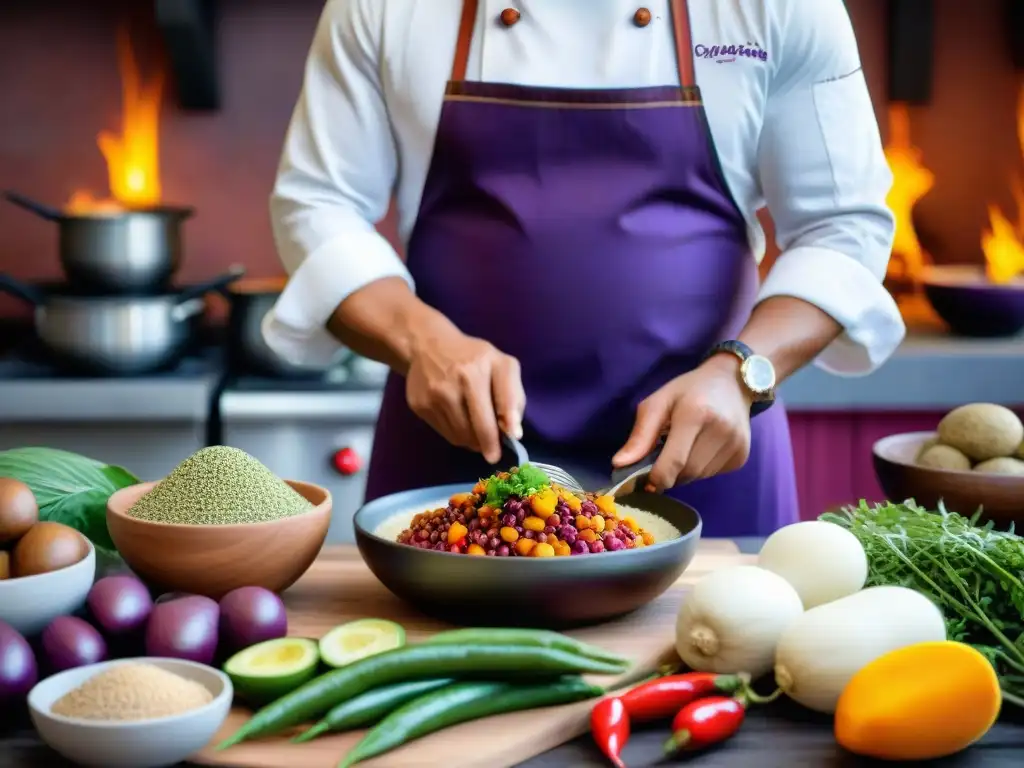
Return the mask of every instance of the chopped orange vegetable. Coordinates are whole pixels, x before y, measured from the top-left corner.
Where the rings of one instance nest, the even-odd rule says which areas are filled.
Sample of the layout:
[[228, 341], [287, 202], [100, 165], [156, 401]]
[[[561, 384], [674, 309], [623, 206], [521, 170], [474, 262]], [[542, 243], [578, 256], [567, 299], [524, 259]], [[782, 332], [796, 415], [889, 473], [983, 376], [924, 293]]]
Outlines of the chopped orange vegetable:
[[595, 498], [594, 501], [599, 510], [609, 515], [614, 515], [616, 511], [616, 507], [614, 497], [607, 495], [603, 495]]
[[458, 522], [454, 522], [450, 527], [447, 536], [447, 540], [449, 544], [454, 544], [464, 537], [468, 532], [468, 528], [464, 525]]
[[606, 522], [604, 517], [600, 515], [595, 515], [590, 518], [590, 527], [594, 529], [598, 534], [604, 531], [606, 527]]
[[588, 518], [584, 515], [576, 515], [575, 522], [575, 527], [581, 531], [586, 529], [590, 527], [590, 518]]
[[554, 549], [550, 544], [544, 543], [537, 543], [530, 554], [535, 557], [551, 557], [555, 555]]
[[474, 543], [468, 546], [466, 554], [473, 556], [480, 556], [486, 554], [484, 548], [479, 545]]
[[835, 738], [840, 745], [854, 754], [891, 761], [931, 761], [960, 752], [983, 737], [997, 720], [1002, 699], [999, 683], [991, 663], [974, 648], [958, 642], [942, 641], [915, 644], [887, 653], [859, 670], [849, 682], [840, 697], [835, 714]]
[[482, 505], [477, 511], [477, 515], [482, 518], [490, 517], [496, 515], [495, 510], [491, 507], [486, 505]]
[[639, 531], [639, 526], [634, 518], [630, 517], [624, 517], [621, 522], [624, 526], [629, 530], [635, 533]]
[[457, 493], [450, 497], [450, 504], [455, 507], [460, 507], [464, 506], [472, 501], [473, 495], [470, 493]]
[[543, 518], [545, 518], [554, 513], [558, 499], [558, 495], [552, 489], [545, 489], [531, 497], [530, 504], [535, 514]]
[[515, 543], [519, 537], [519, 534], [514, 527], [505, 526], [500, 529], [499, 534], [502, 540], [508, 543]]
[[655, 539], [652, 533], [644, 531], [639, 538], [643, 541], [644, 545], [650, 545], [655, 543]]
[[520, 538], [515, 543], [515, 551], [521, 556], [528, 556], [536, 544], [534, 540], [524, 538]]
[[536, 532], [543, 531], [546, 526], [546, 521], [540, 517], [532, 516], [527, 516], [522, 524], [524, 529]]
[[555, 555], [558, 556], [567, 556], [571, 554], [571, 547], [567, 543], [563, 541], [559, 541], [554, 545]]
[[472, 489], [472, 493], [476, 495], [481, 495], [486, 493], [486, 482], [483, 480], [479, 480]]
[[586, 529], [579, 532], [578, 539], [582, 540], [588, 543], [591, 543], [595, 541], [599, 538], [597, 533], [591, 529]]
[[580, 511], [582, 503], [579, 497], [571, 493], [565, 493], [562, 498], [571, 511], [576, 512]]

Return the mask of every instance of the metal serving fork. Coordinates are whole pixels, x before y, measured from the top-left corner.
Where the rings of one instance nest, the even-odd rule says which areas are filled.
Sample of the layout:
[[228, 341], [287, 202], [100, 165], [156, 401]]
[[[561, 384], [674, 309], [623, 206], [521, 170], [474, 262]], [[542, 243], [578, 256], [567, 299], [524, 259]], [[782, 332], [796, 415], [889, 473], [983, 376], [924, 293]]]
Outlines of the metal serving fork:
[[[664, 446], [664, 435], [649, 454], [637, 462], [614, 470], [611, 475], [611, 484], [607, 489], [600, 491], [601, 495], [623, 496], [633, 492], [638, 488], [643, 488], [650, 473]], [[508, 435], [503, 434], [502, 439], [505, 448], [513, 454], [517, 466], [529, 463], [541, 470], [555, 483], [569, 490], [581, 493], [585, 491], [580, 482], [569, 472], [560, 467], [542, 462], [531, 461], [527, 451], [520, 441]]]

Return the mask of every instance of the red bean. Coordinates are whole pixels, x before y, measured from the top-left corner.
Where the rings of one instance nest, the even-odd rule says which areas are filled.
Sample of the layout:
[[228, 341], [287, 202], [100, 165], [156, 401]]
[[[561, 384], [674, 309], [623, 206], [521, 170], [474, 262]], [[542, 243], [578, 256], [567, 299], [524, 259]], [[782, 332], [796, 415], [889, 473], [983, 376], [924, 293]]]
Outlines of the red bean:
[[452, 553], [461, 553], [461, 550], [458, 544], [451, 544], [448, 550]]
[[489, 538], [489, 546], [493, 549], [497, 550], [502, 544], [501, 539], [496, 536]]
[[589, 554], [589, 549], [587, 543], [579, 538], [575, 543], [571, 545], [571, 555], [580, 555]]
[[435, 544], [433, 548], [438, 551], [447, 551], [448, 546], [444, 541], [440, 541]]
[[604, 543], [600, 540], [595, 541], [590, 543], [589, 548], [591, 553], [599, 553], [605, 551]]
[[422, 529], [416, 532], [416, 539], [419, 541], [424, 541], [428, 539], [430, 534], [424, 529]]
[[552, 514], [547, 518], [546, 523], [549, 526], [553, 527], [559, 525], [561, 521], [560, 515], [556, 514]]
[[554, 525], [549, 525], [545, 527], [543, 532], [548, 535], [554, 534], [556, 529]]
[[503, 557], [511, 555], [511, 551], [507, 544], [502, 544], [496, 549], [497, 556], [501, 556]]
[[523, 538], [530, 539], [535, 539], [537, 533], [531, 530], [526, 530], [522, 532]]
[[546, 543], [548, 537], [546, 533], [542, 532], [537, 532], [535, 538], [538, 543]]
[[439, 541], [440, 535], [438, 531], [434, 531], [430, 533], [429, 539], [431, 543], [436, 543]]

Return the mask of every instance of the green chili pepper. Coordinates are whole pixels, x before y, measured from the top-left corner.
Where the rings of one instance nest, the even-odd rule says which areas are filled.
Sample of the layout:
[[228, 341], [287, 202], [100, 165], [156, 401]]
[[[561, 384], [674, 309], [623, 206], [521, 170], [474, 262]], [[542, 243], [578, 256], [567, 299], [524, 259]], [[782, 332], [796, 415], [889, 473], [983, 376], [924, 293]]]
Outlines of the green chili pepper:
[[481, 644], [530, 646], [550, 648], [615, 664], [629, 665], [630, 661], [626, 658], [594, 645], [582, 642], [571, 637], [554, 631], [516, 628], [465, 628], [441, 632], [432, 636], [424, 642], [428, 644]]
[[552, 648], [517, 646], [421, 644], [396, 649], [368, 657], [314, 679], [257, 711], [249, 721], [216, 748], [223, 749], [248, 739], [273, 734], [322, 716], [340, 703], [374, 688], [419, 679], [436, 679], [440, 676], [485, 678], [494, 679], [529, 676], [556, 676], [587, 673], [617, 675], [625, 671], [623, 665], [583, 657]]
[[570, 703], [600, 696], [605, 691], [601, 688], [576, 677], [542, 685], [522, 686], [506, 683], [461, 682], [425, 695], [405, 704], [380, 721], [338, 764], [338, 768], [348, 768], [356, 763], [382, 754], [426, 735], [460, 723], [512, 712]]
[[332, 709], [317, 723], [291, 740], [295, 743], [307, 742], [327, 732], [341, 732], [373, 725], [403, 704], [428, 693], [452, 684], [454, 679], [431, 680], [427, 679], [375, 688], [339, 704]]

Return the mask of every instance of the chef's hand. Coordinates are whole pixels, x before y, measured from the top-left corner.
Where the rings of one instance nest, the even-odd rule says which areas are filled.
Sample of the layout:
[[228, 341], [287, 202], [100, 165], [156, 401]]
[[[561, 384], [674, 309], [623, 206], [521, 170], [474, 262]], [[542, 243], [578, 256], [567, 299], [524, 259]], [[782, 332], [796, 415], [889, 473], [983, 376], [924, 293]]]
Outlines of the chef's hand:
[[650, 475], [650, 481], [660, 491], [686, 482], [740, 469], [749, 457], [751, 396], [739, 382], [737, 358], [722, 354], [713, 357], [696, 369], [669, 382], [640, 404], [634, 428], [627, 442], [613, 458], [613, 466], [620, 467], [639, 461], [652, 450], [658, 437], [668, 428], [665, 446]]
[[480, 452], [488, 462], [494, 464], [501, 459], [500, 430], [517, 438], [522, 436], [521, 422], [525, 406], [525, 395], [521, 380], [520, 367], [516, 359], [501, 352], [489, 343], [454, 330], [417, 345], [411, 356], [406, 385], [407, 401], [412, 411], [429, 424], [452, 444]]

